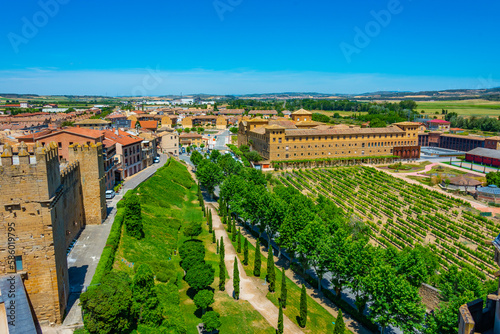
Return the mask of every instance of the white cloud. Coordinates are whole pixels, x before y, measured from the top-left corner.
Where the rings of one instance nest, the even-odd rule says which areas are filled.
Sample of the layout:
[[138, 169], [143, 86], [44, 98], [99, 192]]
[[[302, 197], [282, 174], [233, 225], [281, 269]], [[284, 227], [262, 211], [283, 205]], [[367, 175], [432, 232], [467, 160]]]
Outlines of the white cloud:
[[[412, 91], [466, 88], [488, 88], [500, 86], [500, 82], [494, 79], [488, 74], [475, 78], [400, 76], [373, 73], [363, 74], [355, 74], [316, 72], [282, 72], [234, 71], [191, 70], [187, 71], [164, 71], [151, 68], [145, 69], [102, 71], [95, 70], [81, 71], [63, 71], [55, 69], [48, 69], [30, 68], [32, 69], [0, 71], [0, 93], [29, 93], [45, 95], [91, 95], [130, 96], [144, 91], [149, 95], [163, 95], [184, 93], [233, 94], [264, 93], [296, 92], [345, 93], [360, 93], [378, 91]], [[492, 87], [485, 87], [485, 82]]]

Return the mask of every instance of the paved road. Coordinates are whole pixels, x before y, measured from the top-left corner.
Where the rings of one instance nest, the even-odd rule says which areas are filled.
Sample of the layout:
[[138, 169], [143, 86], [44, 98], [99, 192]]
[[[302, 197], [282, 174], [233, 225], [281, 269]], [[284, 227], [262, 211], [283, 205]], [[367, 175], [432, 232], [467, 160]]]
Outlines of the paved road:
[[82, 325], [81, 307], [79, 305], [79, 295], [89, 286], [95, 271], [110, 231], [116, 212], [116, 205], [127, 191], [136, 187], [156, 172], [156, 170], [165, 164], [168, 158], [166, 155], [160, 155], [160, 162], [151, 166], [135, 175], [125, 180], [124, 186], [118, 195], [111, 200], [107, 201], [108, 211], [108, 216], [102, 225], [88, 225], [81, 233], [71, 252], [67, 258], [69, 271], [70, 294], [67, 315], [63, 323], [63, 327]]
[[231, 136], [229, 130], [224, 130], [223, 132], [217, 135], [217, 138], [216, 143], [214, 147], [214, 149], [221, 150], [228, 150], [226, 144], [230, 143]]

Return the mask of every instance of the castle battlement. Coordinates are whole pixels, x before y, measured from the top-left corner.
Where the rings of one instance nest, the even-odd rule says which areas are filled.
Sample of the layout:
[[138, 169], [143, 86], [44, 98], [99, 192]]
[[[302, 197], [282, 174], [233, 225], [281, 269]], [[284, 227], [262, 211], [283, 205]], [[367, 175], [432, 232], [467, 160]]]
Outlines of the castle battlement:
[[81, 145], [81, 144], [76, 143], [69, 146], [69, 150], [73, 150], [75, 152], [91, 152], [98, 151], [96, 152], [102, 151], [102, 143], [93, 143]]
[[63, 183], [66, 177], [74, 173], [79, 167], [79, 161], [71, 161], [66, 167], [61, 170], [61, 178], [63, 179]]

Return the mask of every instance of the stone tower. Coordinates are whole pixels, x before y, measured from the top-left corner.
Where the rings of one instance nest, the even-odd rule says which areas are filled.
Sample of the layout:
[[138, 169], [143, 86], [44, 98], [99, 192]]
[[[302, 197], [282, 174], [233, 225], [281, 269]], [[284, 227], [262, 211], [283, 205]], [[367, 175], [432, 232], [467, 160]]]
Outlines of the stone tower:
[[85, 216], [85, 221], [87, 225], [92, 225], [101, 224], [106, 216], [105, 187], [105, 176], [103, 158], [103, 151], [101, 143], [85, 145], [74, 144], [69, 147], [69, 161], [78, 161], [80, 166], [81, 181], [82, 185]]
[[36, 163], [29, 155], [25, 147], [21, 145], [18, 157], [19, 163], [15, 165], [10, 145], [5, 145], [1, 156], [0, 183], [0, 274], [16, 273], [22, 273], [25, 287], [36, 314], [37, 318], [51, 322], [60, 322], [64, 313], [69, 288], [68, 281], [65, 240], [65, 228], [54, 223], [66, 213], [56, 207], [57, 201], [62, 194], [57, 145], [53, 143], [44, 147], [37, 144], [35, 150]]

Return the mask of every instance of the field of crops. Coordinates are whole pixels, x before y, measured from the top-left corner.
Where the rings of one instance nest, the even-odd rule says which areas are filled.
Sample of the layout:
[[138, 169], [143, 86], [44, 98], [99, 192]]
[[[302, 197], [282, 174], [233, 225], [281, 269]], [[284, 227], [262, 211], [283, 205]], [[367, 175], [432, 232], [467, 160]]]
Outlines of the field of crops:
[[446, 101], [432, 101], [418, 102], [417, 112], [424, 110], [427, 115], [435, 116], [435, 112], [438, 112], [438, 119], [445, 116], [440, 114], [442, 109], [448, 110], [448, 112], [455, 112], [459, 115], [464, 116], [474, 116], [481, 117], [485, 116], [496, 117], [500, 116], [500, 102], [496, 101], [491, 101], [477, 99], [477, 100]]
[[373, 241], [383, 247], [390, 245], [400, 248], [428, 243], [438, 256], [442, 266], [446, 268], [453, 264], [470, 269], [481, 279], [492, 278], [497, 269], [493, 260], [493, 249], [487, 243], [495, 238], [500, 232], [500, 227], [492, 221], [480, 216], [478, 211], [472, 208], [469, 203], [417, 185], [411, 184], [370, 167], [349, 167], [345, 168], [333, 168], [296, 170], [278, 173], [278, 179], [284, 186], [292, 186], [303, 192], [316, 196], [323, 195], [333, 200], [350, 218], [354, 214], [368, 224], [373, 232], [371, 237]]

